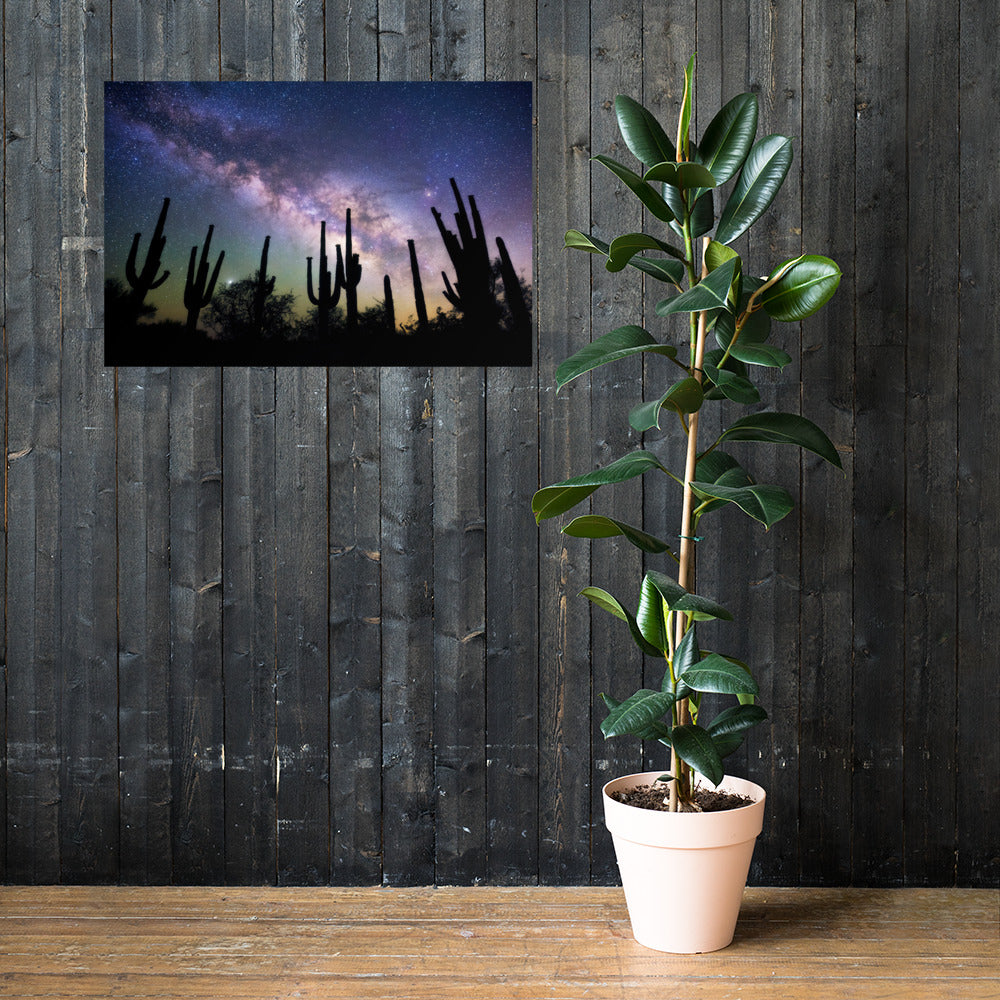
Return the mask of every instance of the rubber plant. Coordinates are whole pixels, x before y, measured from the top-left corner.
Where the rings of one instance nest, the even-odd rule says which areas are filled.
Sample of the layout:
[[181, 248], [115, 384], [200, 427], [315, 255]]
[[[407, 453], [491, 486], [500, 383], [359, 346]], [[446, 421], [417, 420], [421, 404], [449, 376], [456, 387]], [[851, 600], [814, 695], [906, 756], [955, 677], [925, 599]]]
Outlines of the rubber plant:
[[[678, 504], [679, 545], [662, 540], [636, 526], [599, 514], [580, 515], [561, 528], [568, 535], [592, 539], [621, 536], [651, 558], [673, 559], [676, 573], [647, 570], [641, 582], [636, 613], [599, 586], [586, 587], [581, 594], [625, 623], [636, 645], [665, 668], [660, 687], [635, 691], [621, 700], [603, 693], [608, 712], [601, 729], [606, 737], [626, 735], [658, 741], [670, 750], [669, 807], [673, 811], [691, 808], [695, 771], [717, 786], [725, 776], [723, 759], [739, 747], [748, 729], [766, 719], [751, 668], [734, 657], [700, 648], [698, 622], [733, 617], [715, 601], [695, 592], [696, 551], [707, 515], [732, 504], [768, 529], [792, 510], [793, 500], [782, 486], [761, 483], [726, 448], [731, 441], [797, 445], [841, 468], [838, 452], [823, 430], [800, 414], [756, 409], [761, 397], [751, 373], [762, 368], [782, 369], [792, 358], [771, 340], [772, 322], [797, 323], [819, 310], [836, 291], [842, 273], [829, 257], [807, 254], [782, 261], [763, 278], [750, 275], [732, 245], [766, 212], [784, 182], [792, 160], [792, 139], [774, 134], [757, 139], [758, 103], [748, 92], [731, 99], [710, 122], [697, 145], [691, 138], [694, 56], [687, 67], [675, 142], [650, 112], [630, 97], [618, 96], [614, 105], [624, 143], [642, 165], [641, 172], [601, 154], [593, 158], [640, 200], [658, 233], [624, 233], [607, 242], [574, 229], [567, 232], [564, 245], [605, 258], [608, 271], [631, 269], [664, 287], [655, 314], [678, 325], [678, 340], [659, 340], [637, 324], [618, 327], [583, 347], [556, 369], [557, 389], [600, 366], [638, 355], [658, 355], [671, 375], [656, 398], [633, 406], [627, 419], [636, 432], [656, 431], [664, 421], [686, 436], [685, 467], [675, 472], [665, 467], [654, 451], [641, 447], [596, 470], [541, 488], [532, 499], [537, 522], [566, 513], [603, 487], [651, 472], [668, 476]], [[723, 406], [722, 431], [712, 440], [699, 440], [699, 413], [710, 404]], [[704, 694], [735, 695], [736, 703], [707, 720], [700, 709]], [[731, 420], [733, 406], [754, 408]], [[716, 199], [725, 184], [729, 196]]]

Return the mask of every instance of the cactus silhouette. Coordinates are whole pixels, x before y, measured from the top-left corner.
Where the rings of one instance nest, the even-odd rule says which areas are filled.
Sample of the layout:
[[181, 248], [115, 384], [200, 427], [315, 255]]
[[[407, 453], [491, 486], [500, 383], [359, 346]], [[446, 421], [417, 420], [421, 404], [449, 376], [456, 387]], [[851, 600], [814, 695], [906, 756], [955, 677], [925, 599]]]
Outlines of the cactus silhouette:
[[523, 289], [513, 266], [504, 242], [501, 237], [497, 237], [496, 241], [500, 256], [500, 271], [505, 293], [505, 298], [507, 305], [510, 310], [514, 331], [523, 332], [529, 329], [531, 323], [529, 311], [524, 299]]
[[211, 300], [225, 254], [221, 252], [209, 281], [208, 274], [209, 265], [208, 258], [214, 226], [210, 224], [196, 275], [195, 268], [198, 246], [192, 247], [190, 257], [183, 301], [188, 311], [187, 322], [187, 330], [190, 335], [195, 332], [199, 313]]
[[408, 245], [418, 323], [418, 333], [426, 334], [428, 326], [428, 319], [415, 247], [415, 241], [411, 239], [407, 240]]
[[317, 332], [319, 337], [325, 340], [328, 334], [329, 312], [338, 304], [343, 286], [343, 270], [340, 246], [336, 248], [335, 280], [331, 288], [331, 273], [328, 267], [328, 259], [326, 251], [326, 220], [321, 222], [320, 251], [317, 274], [318, 294], [314, 293], [312, 274], [312, 257], [307, 257], [307, 291], [310, 302], [317, 307]]
[[445, 285], [444, 297], [472, 323], [489, 328], [497, 326], [497, 309], [492, 287], [492, 268], [481, 219], [473, 196], [469, 197], [468, 213], [455, 179], [451, 177], [450, 182], [458, 207], [455, 217], [457, 235], [447, 228], [436, 208], [431, 210], [455, 270], [456, 278], [453, 286], [446, 273], [442, 272]]
[[345, 289], [346, 307], [347, 314], [346, 321], [348, 332], [356, 332], [358, 324], [357, 299], [357, 288], [362, 272], [362, 268], [359, 262], [359, 255], [353, 253], [352, 240], [351, 210], [347, 208], [346, 215], [345, 242], [345, 252], [342, 262], [339, 256], [339, 245], [338, 249], [338, 279], [342, 280]]
[[267, 298], [272, 294], [275, 286], [276, 276], [267, 277], [267, 265], [270, 235], [266, 235], [264, 243], [254, 291], [253, 308], [253, 320], [252, 337], [257, 338], [263, 337], [264, 323], [264, 311]]
[[159, 278], [155, 276], [161, 265], [161, 257], [166, 241], [163, 231], [170, 200], [165, 196], [141, 272], [136, 272], [136, 262], [141, 233], [135, 232], [126, 263], [126, 278], [132, 290], [130, 297], [131, 302], [130, 317], [133, 326], [138, 316], [145, 297], [149, 291], [162, 285], [169, 276], [170, 272], [166, 270]]
[[392, 334], [396, 331], [394, 305], [390, 277], [387, 273], [384, 277], [384, 304], [386, 328], [388, 333]]

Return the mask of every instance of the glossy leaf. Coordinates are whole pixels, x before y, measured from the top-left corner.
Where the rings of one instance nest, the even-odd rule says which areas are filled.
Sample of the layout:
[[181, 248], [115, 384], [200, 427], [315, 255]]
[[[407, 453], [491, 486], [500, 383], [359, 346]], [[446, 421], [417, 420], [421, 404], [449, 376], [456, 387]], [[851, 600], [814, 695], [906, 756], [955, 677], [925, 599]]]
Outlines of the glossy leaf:
[[[758, 310], [747, 317], [733, 348], [734, 352], [739, 346], [763, 344], [767, 339], [771, 330], [771, 319], [764, 310]], [[736, 317], [731, 313], [721, 314], [714, 328], [715, 338], [720, 347], [724, 349], [729, 347], [735, 333]]]
[[759, 694], [759, 688], [757, 683], [745, 668], [716, 653], [711, 653], [686, 671], [684, 678], [686, 684], [695, 690], [707, 693], [734, 694]]
[[[748, 371], [745, 365], [730, 355], [726, 360], [721, 370], [731, 373], [745, 379], [748, 379]], [[721, 349], [714, 348], [706, 351], [703, 360], [703, 371], [707, 371], [710, 366], [718, 369], [724, 353]], [[709, 380], [704, 386], [706, 399], [718, 399], [725, 398], [724, 394]], [[717, 319], [724, 319], [731, 314], [720, 311], [716, 313]]]
[[719, 439], [793, 444], [815, 453], [838, 468], [843, 468], [835, 446], [822, 430], [808, 419], [797, 414], [768, 412], [764, 411], [744, 417], [735, 422], [723, 432]]
[[613, 330], [582, 348], [558, 366], [556, 373], [556, 382], [559, 389], [577, 377], [603, 365], [642, 353], [653, 353], [672, 358], [678, 354], [675, 346], [659, 344], [646, 330], [634, 325], [628, 325]]
[[717, 185], [717, 181], [709, 169], [699, 163], [686, 161], [680, 162], [667, 162], [657, 163], [643, 174], [644, 181], [657, 181], [681, 189], [712, 188]]
[[733, 177], [743, 164], [751, 148], [757, 130], [758, 104], [755, 94], [745, 93], [733, 98], [717, 113], [704, 132], [700, 145], [700, 159], [712, 173], [720, 185]]
[[608, 255], [610, 245], [594, 237], [589, 236], [577, 230], [571, 229], [566, 232], [564, 239], [564, 248], [578, 248], [590, 253]]
[[702, 366], [706, 375], [725, 397], [743, 404], [752, 404], [760, 401], [760, 394], [756, 387], [746, 378], [729, 371], [719, 369], [713, 365], [707, 363]]
[[[715, 450], [697, 462], [696, 469], [696, 481], [717, 484], [736, 488], [752, 484], [752, 479], [734, 458], [719, 450]], [[713, 500], [702, 507], [702, 515], [716, 509], [727, 506], [726, 500]]]
[[701, 727], [691, 723], [673, 727], [670, 736], [671, 743], [678, 756], [716, 786], [724, 779], [724, 771], [721, 759], [710, 734]]
[[782, 368], [791, 363], [792, 359], [784, 350], [769, 344], [757, 344], [743, 343], [741, 337], [731, 349], [731, 356], [747, 364], [767, 367]]
[[699, 238], [712, 230], [715, 224], [714, 199], [712, 190], [705, 190], [703, 194], [698, 195], [691, 213], [691, 234], [693, 239]]
[[709, 599], [691, 593], [670, 578], [656, 571], [649, 571], [644, 578], [644, 588], [647, 580], [658, 591], [670, 610], [688, 612], [692, 613], [695, 620], [708, 620], [713, 619], [732, 620], [732, 615], [724, 608]]
[[609, 246], [609, 256], [606, 266], [609, 271], [618, 271], [623, 269], [633, 258], [637, 254], [647, 250], [658, 250], [683, 260], [683, 253], [665, 242], [643, 233], [631, 233], [616, 237]]
[[696, 285], [670, 301], [663, 314], [690, 312], [726, 308], [730, 289], [733, 283], [740, 258], [735, 257], [712, 271]]
[[738, 733], [759, 724], [767, 719], [767, 713], [762, 707], [755, 705], [737, 705], [725, 710], [715, 717], [706, 729], [714, 737], [722, 736], [734, 733]]
[[[659, 721], [653, 721], [649, 726], [644, 729], [635, 731], [633, 734], [639, 738], [651, 740], [656, 739], [669, 745], [669, 735], [670, 727], [664, 723]], [[612, 698], [606, 694], [602, 693], [601, 697], [610, 712], [616, 709], [620, 706], [621, 702]]]
[[711, 735], [712, 741], [719, 755], [719, 757], [723, 759], [738, 750], [743, 743], [745, 732], [736, 732], [738, 733], [716, 734]]
[[770, 135], [763, 138], [754, 145], [746, 159], [737, 182], [723, 210], [716, 234], [717, 241], [729, 244], [741, 235], [767, 210], [781, 186], [792, 162], [792, 144], [789, 138], [778, 135]]
[[692, 481], [691, 488], [702, 499], [719, 499], [736, 505], [750, 516], [764, 524], [767, 529], [787, 515], [793, 509], [793, 500], [782, 487], [758, 484], [740, 487], [701, 483]]
[[647, 641], [640, 630], [635, 617], [608, 592], [596, 587], [587, 587], [579, 593], [604, 610], [628, 624], [631, 635], [637, 646], [647, 655], [658, 657], [663, 656], [663, 650], [653, 645]]
[[705, 261], [707, 268], [711, 271], [716, 269], [728, 261], [739, 256], [737, 252], [731, 248], [715, 240], [710, 240], [705, 252]]
[[639, 161], [646, 165], [651, 165], [664, 161], [673, 161], [676, 157], [674, 145], [654, 115], [633, 99], [624, 95], [618, 95], [615, 100], [615, 109], [620, 131], [628, 148]]
[[585, 515], [576, 518], [560, 530], [571, 537], [600, 538], [623, 536], [634, 546], [645, 552], [656, 554], [667, 552], [673, 555], [671, 548], [666, 542], [630, 524], [608, 517], [597, 515]]
[[532, 510], [537, 522], [563, 513], [585, 499], [601, 486], [621, 482], [640, 475], [653, 468], [666, 471], [660, 462], [651, 453], [639, 450], [621, 457], [607, 466], [541, 489], [536, 492], [532, 500]]
[[664, 654], [669, 648], [667, 629], [662, 597], [646, 576], [642, 582], [640, 590], [640, 599], [636, 614], [636, 618], [639, 629], [645, 640]]
[[629, 422], [632, 427], [640, 432], [659, 427], [659, 415], [662, 407], [668, 407], [681, 414], [695, 413], [700, 407], [704, 397], [701, 385], [695, 378], [689, 377], [672, 384], [659, 399], [642, 403], [633, 408], [629, 415]]
[[659, 721], [672, 707], [674, 700], [672, 694], [646, 689], [641, 689], [612, 709], [601, 724], [601, 730], [606, 738], [623, 735], [636, 735], [643, 736], [650, 726]]
[[662, 282], [679, 285], [683, 279], [685, 271], [684, 265], [680, 260], [672, 259], [667, 260], [646, 258], [636, 255], [631, 258], [629, 262], [631, 266]]
[[805, 255], [775, 283], [761, 292], [760, 299], [767, 313], [777, 320], [792, 322], [806, 318], [821, 309], [835, 292], [841, 279], [841, 271], [834, 261], [826, 257], [817, 255]]
[[692, 54], [685, 69], [684, 82], [684, 89], [678, 123], [677, 148], [677, 159], [682, 160], [690, 159], [689, 134], [694, 99], [693, 88], [693, 79], [695, 56]]
[[[685, 698], [691, 694], [691, 690], [682, 678], [687, 670], [702, 659], [702, 655], [697, 642], [696, 627], [692, 625], [685, 633], [681, 641], [677, 646], [673, 660], [673, 671], [678, 683], [675, 693], [678, 699]], [[669, 680], [669, 671], [666, 679]]]
[[612, 170], [640, 200], [647, 209], [660, 221], [669, 222], [675, 218], [673, 213], [661, 195], [638, 175], [627, 167], [604, 155], [598, 155], [591, 158]]

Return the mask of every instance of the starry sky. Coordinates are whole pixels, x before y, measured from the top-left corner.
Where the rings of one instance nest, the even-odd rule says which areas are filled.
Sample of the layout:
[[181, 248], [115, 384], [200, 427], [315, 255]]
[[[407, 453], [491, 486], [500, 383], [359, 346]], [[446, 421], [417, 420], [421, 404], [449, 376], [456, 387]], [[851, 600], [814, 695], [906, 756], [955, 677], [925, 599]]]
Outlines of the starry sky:
[[433, 83], [204, 83], [120, 82], [105, 84], [105, 274], [124, 281], [125, 265], [134, 232], [142, 232], [136, 268], [141, 268], [164, 196], [170, 198], [163, 263], [171, 277], [146, 298], [159, 309], [155, 318], [184, 318], [183, 291], [191, 247], [203, 245], [209, 224], [214, 224], [210, 263], [226, 250], [218, 287], [256, 272], [265, 236], [271, 236], [267, 273], [277, 276], [275, 293], [292, 292], [298, 313], [311, 308], [306, 293], [306, 256], [313, 256], [315, 290], [321, 220], [326, 220], [330, 271], [334, 269], [335, 243], [343, 245], [346, 210], [351, 208], [353, 248], [363, 268], [358, 291], [359, 310], [383, 298], [383, 275], [391, 276], [397, 323], [406, 322], [414, 312], [407, 239], [415, 240], [428, 312], [444, 307], [442, 269], [456, 279], [430, 210], [433, 205], [453, 232], [456, 203], [448, 180], [454, 177], [464, 198], [474, 195], [493, 257], [497, 255], [495, 237], [503, 237], [517, 271], [530, 283], [533, 203], [531, 84], [451, 82]]

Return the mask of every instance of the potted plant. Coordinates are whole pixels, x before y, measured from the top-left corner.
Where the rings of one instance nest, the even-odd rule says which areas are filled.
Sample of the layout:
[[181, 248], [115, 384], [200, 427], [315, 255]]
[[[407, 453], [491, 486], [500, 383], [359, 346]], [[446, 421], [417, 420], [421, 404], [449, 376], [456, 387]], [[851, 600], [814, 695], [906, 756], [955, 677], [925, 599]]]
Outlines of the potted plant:
[[[636, 611], [600, 587], [588, 586], [581, 594], [625, 623], [633, 641], [664, 669], [657, 688], [602, 694], [608, 713], [601, 727], [606, 738], [626, 735], [661, 744], [670, 751], [669, 771], [622, 776], [604, 786], [606, 822], [613, 835], [635, 937], [642, 943], [665, 952], [702, 952], [725, 947], [732, 939], [755, 840], [762, 827], [765, 792], [753, 783], [725, 775], [723, 759], [739, 747], [748, 729], [767, 719], [750, 666], [729, 655], [700, 647], [698, 623], [732, 618], [722, 606], [695, 590], [695, 562], [707, 515], [732, 504], [768, 529], [792, 510], [793, 500], [782, 486], [760, 483], [728, 449], [730, 442], [760, 442], [804, 447], [840, 469], [839, 454], [825, 433], [802, 415], [759, 409], [760, 394], [751, 377], [755, 367], [782, 369], [792, 358], [770, 340], [772, 321], [795, 323], [815, 313], [834, 295], [842, 272], [825, 256], [803, 255], [781, 262], [762, 278], [750, 275], [732, 245], [768, 210], [793, 161], [791, 139], [775, 134], [756, 139], [758, 107], [754, 94], [738, 94], [715, 115], [697, 144], [690, 138], [694, 56], [687, 66], [675, 142], [648, 109], [622, 95], [614, 103], [624, 143], [642, 165], [641, 172], [602, 155], [594, 157], [639, 199], [660, 233], [626, 233], [607, 242], [574, 229], [566, 233], [566, 246], [602, 256], [610, 272], [632, 268], [664, 286], [656, 315], [681, 321], [678, 338], [658, 339], [637, 325], [620, 326], [583, 347], [556, 369], [557, 389], [600, 366], [645, 353], [660, 356], [669, 375], [656, 398], [634, 405], [627, 418], [633, 430], [645, 434], [667, 423], [687, 436], [685, 468], [671, 472], [653, 450], [641, 447], [601, 468], [540, 489], [531, 501], [537, 522], [563, 514], [603, 487], [651, 472], [663, 474], [678, 505], [678, 544], [655, 537], [638, 526], [597, 514], [578, 515], [561, 529], [568, 535], [591, 539], [622, 536], [649, 557], [673, 559], [675, 573], [649, 569], [641, 580]], [[724, 429], [711, 440], [699, 441], [699, 412], [708, 405], [722, 405]], [[736, 703], [706, 719], [718, 695], [734, 696]], [[718, 216], [716, 194], [729, 186]], [[658, 809], [633, 804], [645, 795]], [[733, 406], [753, 408], [732, 420]]]

